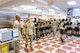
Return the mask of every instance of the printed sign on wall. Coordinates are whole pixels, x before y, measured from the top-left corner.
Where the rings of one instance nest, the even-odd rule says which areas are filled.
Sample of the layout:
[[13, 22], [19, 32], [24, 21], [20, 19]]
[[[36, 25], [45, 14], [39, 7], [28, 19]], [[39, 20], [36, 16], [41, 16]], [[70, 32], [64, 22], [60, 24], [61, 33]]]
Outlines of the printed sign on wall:
[[67, 14], [68, 16], [72, 16], [73, 14], [73, 8], [67, 8]]

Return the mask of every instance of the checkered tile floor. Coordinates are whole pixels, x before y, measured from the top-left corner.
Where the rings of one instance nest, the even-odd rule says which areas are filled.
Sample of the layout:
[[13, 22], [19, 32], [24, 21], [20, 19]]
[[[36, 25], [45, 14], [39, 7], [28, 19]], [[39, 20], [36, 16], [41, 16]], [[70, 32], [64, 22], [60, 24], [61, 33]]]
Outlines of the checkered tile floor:
[[34, 51], [30, 52], [29, 50], [29, 52], [25, 52], [24, 50], [25, 44], [25, 42], [22, 38], [20, 42], [21, 43], [20, 46], [20, 53], [80, 53], [80, 37], [71, 37], [65, 38], [65, 43], [61, 43], [61, 41], [59, 40], [54, 39], [53, 37], [49, 35], [49, 36], [44, 37], [44, 38], [37, 41], [33, 41], [33, 47]]

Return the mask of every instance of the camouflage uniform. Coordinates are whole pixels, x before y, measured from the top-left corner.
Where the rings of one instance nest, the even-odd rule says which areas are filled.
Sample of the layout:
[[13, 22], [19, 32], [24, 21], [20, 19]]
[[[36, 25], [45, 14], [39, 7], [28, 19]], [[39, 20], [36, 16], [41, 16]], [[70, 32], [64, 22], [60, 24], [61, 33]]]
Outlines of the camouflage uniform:
[[57, 28], [57, 24], [59, 24], [55, 21], [52, 21], [52, 30], [54, 35], [55, 37], [55, 35], [57, 31], [56, 32]]
[[21, 34], [20, 30], [21, 32], [20, 27], [20, 23], [16, 20], [14, 23], [14, 29], [18, 29], [19, 37], [20, 38], [16, 41], [15, 42], [15, 53], [19, 53], [19, 48], [20, 42]]
[[27, 49], [28, 41], [29, 39], [30, 41], [30, 47], [32, 47], [33, 36], [34, 24], [33, 22], [26, 22], [24, 28], [25, 35], [26, 43], [25, 45]]

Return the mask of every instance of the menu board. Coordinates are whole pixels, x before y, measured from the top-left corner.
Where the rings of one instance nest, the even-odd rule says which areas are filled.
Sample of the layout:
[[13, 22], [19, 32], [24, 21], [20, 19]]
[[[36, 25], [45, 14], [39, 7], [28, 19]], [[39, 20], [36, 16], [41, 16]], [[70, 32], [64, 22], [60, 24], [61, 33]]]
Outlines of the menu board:
[[73, 8], [67, 8], [67, 14], [68, 16], [72, 16], [73, 14]]

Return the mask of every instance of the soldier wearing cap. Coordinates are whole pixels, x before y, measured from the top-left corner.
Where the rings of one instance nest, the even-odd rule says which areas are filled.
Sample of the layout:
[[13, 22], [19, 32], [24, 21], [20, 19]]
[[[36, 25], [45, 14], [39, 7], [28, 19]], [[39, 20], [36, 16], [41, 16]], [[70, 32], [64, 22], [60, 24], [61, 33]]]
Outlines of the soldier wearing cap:
[[20, 16], [18, 15], [16, 15], [16, 20], [14, 22], [14, 29], [18, 29], [19, 37], [20, 38], [16, 41], [15, 42], [15, 53], [19, 53], [19, 48], [21, 35], [20, 23]]
[[29, 17], [27, 21], [24, 25], [24, 31], [26, 42], [25, 46], [26, 46], [24, 50], [27, 52], [28, 52], [28, 48], [27, 50], [28, 44], [28, 40], [30, 40], [30, 50], [33, 51], [32, 45], [33, 39], [33, 35], [34, 31], [33, 33], [34, 28], [34, 24]]

